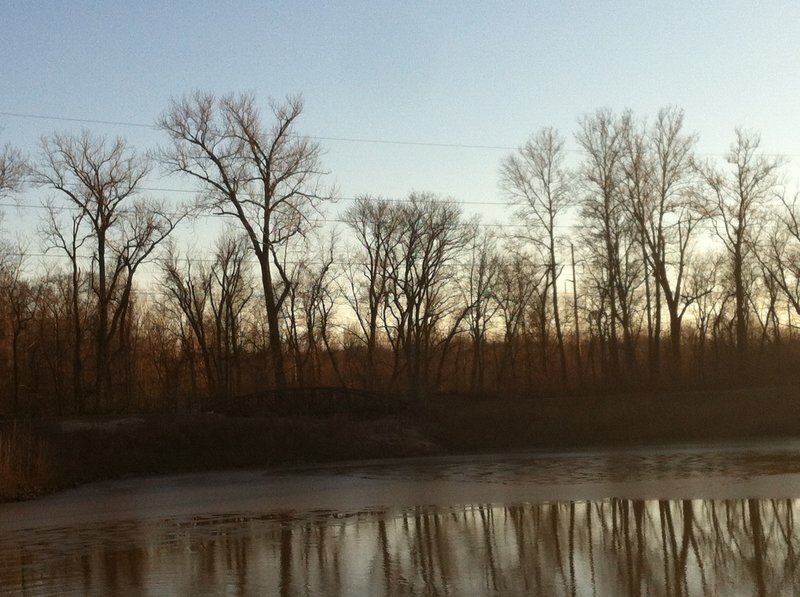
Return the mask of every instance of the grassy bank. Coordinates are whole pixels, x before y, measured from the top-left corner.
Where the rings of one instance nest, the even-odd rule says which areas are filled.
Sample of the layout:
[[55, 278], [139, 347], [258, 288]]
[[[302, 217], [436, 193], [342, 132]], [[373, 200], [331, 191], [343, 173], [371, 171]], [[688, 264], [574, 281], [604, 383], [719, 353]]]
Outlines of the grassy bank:
[[758, 437], [800, 436], [800, 391], [786, 387], [730, 391], [518, 399], [468, 399], [461, 397], [434, 397], [400, 415], [374, 419], [340, 416], [317, 418], [305, 417], [233, 418], [210, 414], [186, 416], [137, 416], [122, 418], [87, 418], [0, 425], [0, 499], [19, 499], [89, 481], [119, 477], [282, 464], [472, 452], [489, 452], [532, 448], [618, 445]]

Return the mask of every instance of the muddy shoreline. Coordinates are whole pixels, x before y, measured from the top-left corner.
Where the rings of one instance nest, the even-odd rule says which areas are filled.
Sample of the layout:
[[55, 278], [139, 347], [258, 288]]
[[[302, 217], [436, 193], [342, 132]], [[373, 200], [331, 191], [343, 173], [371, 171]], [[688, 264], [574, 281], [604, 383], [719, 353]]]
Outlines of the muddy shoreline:
[[800, 389], [782, 387], [710, 392], [619, 394], [615, 395], [516, 399], [436, 397], [396, 415], [373, 418], [352, 415], [237, 418], [210, 413], [178, 416], [141, 414], [28, 421], [28, 443], [38, 451], [37, 463], [21, 463], [28, 468], [12, 480], [0, 479], [0, 501], [10, 501], [30, 498], [93, 481], [154, 475], [280, 465], [322, 463], [355, 460], [495, 452], [526, 449], [642, 445], [687, 441], [795, 437], [800, 436]]

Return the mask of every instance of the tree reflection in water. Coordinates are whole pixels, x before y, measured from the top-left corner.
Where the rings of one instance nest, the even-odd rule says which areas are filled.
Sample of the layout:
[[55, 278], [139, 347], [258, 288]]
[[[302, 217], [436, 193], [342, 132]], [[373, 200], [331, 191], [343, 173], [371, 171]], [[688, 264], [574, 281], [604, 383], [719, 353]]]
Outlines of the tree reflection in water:
[[281, 594], [369, 595], [447, 594], [650, 595], [795, 594], [800, 588], [796, 556], [795, 517], [800, 500], [648, 501], [614, 499], [606, 501], [429, 508], [354, 513], [316, 512], [309, 515], [233, 516], [139, 522], [18, 532], [0, 538], [0, 588], [24, 594], [64, 592], [119, 594], [139, 591], [184, 594]]

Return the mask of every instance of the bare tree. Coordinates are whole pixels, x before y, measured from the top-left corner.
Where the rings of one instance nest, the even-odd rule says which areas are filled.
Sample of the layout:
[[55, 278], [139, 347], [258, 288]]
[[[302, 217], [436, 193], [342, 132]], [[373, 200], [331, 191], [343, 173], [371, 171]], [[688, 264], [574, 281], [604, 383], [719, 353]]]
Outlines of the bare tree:
[[556, 229], [565, 213], [575, 202], [573, 195], [572, 174], [567, 171], [564, 165], [564, 138], [554, 129], [546, 127], [533, 136], [517, 152], [503, 159], [500, 174], [500, 184], [507, 197], [517, 208], [517, 214], [526, 225], [528, 232], [525, 240], [529, 241], [543, 254], [547, 275], [545, 293], [551, 296], [552, 313], [559, 353], [562, 383], [567, 383], [567, 364], [559, 305], [558, 278], [564, 266], [558, 262], [558, 238]]
[[342, 376], [331, 347], [330, 327], [336, 304], [336, 297], [334, 292], [335, 256], [337, 234], [333, 231], [327, 241], [320, 241], [315, 250], [314, 245], [310, 244], [305, 252], [309, 257], [299, 260], [296, 269], [296, 279], [292, 286], [286, 309], [287, 334], [295, 357], [295, 374], [300, 387], [319, 384], [321, 378], [322, 364], [321, 348], [324, 347], [340, 384], [344, 385]]
[[46, 205], [46, 218], [41, 231], [46, 243], [46, 250], [55, 249], [62, 251], [68, 257], [70, 272], [69, 295], [67, 299], [70, 309], [70, 321], [72, 328], [72, 398], [74, 411], [81, 412], [85, 407], [83, 385], [83, 356], [82, 349], [85, 332], [85, 310], [81, 297], [86, 280], [80, 265], [81, 257], [80, 252], [89, 240], [91, 234], [84, 227], [85, 210], [69, 211], [69, 222], [67, 226], [60, 218], [62, 210], [51, 200]]
[[651, 378], [658, 376], [660, 364], [661, 324], [661, 287], [652, 275], [654, 268], [649, 254], [648, 235], [648, 218], [657, 202], [655, 198], [655, 167], [647, 139], [647, 133], [644, 123], [638, 123], [631, 119], [630, 125], [626, 128], [624, 137], [625, 149], [623, 155], [621, 185], [624, 189], [622, 205], [627, 217], [631, 218], [635, 231], [634, 235], [641, 254], [641, 258], [645, 296], [645, 310], [648, 338], [648, 358]]
[[611, 376], [615, 382], [621, 381], [619, 355], [619, 326], [622, 330], [627, 367], [632, 370], [635, 364], [633, 294], [641, 280], [641, 260], [635, 256], [635, 229], [624, 209], [623, 161], [625, 152], [625, 138], [631, 125], [631, 116], [629, 112], [617, 117], [610, 110], [598, 110], [595, 114], [583, 118], [575, 138], [587, 154], [580, 174], [584, 192], [581, 205], [583, 231], [589, 260], [597, 270], [599, 287], [607, 299], [601, 302], [608, 310], [608, 352]]
[[494, 233], [489, 229], [480, 230], [480, 221], [474, 220], [469, 223], [470, 239], [467, 246], [463, 293], [466, 310], [466, 324], [472, 341], [473, 351], [470, 375], [470, 386], [473, 393], [482, 392], [484, 388], [484, 375], [485, 347], [489, 326], [498, 309], [498, 304], [495, 298], [495, 285], [499, 267], [499, 257], [497, 251], [497, 243]]
[[[27, 165], [21, 153], [15, 148], [8, 144], [0, 149], [0, 198], [13, 194], [22, 188], [24, 175], [27, 169]], [[10, 245], [0, 238], [0, 291], [7, 295], [7, 299], [18, 294], [14, 290], [18, 285], [18, 274], [21, 264], [18, 259], [14, 259]], [[16, 330], [17, 324], [13, 316], [13, 302], [6, 305], [10, 310], [9, 315], [12, 343], [13, 407], [16, 412], [18, 405], [18, 362], [17, 349], [18, 343]], [[4, 326], [0, 325], [0, 338], [7, 335]], [[0, 211], [0, 225], [2, 222], [2, 215]], [[0, 308], [4, 307], [0, 302]], [[4, 323], [0, 319], [0, 324]]]
[[[173, 244], [169, 246], [167, 258], [162, 262], [162, 277], [161, 284], [165, 299], [165, 307], [176, 317], [183, 321], [199, 351], [207, 382], [209, 397], [216, 402], [226, 401], [237, 389], [242, 348], [242, 322], [243, 314], [254, 293], [251, 277], [247, 262], [250, 252], [247, 238], [226, 229], [215, 243], [213, 258], [210, 265], [179, 257]], [[184, 338], [184, 344], [189, 346], [189, 338]]]
[[355, 246], [348, 260], [346, 275], [346, 286], [342, 291], [355, 316], [357, 323], [357, 336], [366, 349], [364, 384], [369, 388], [374, 388], [377, 382], [376, 350], [378, 346], [381, 316], [387, 303], [391, 276], [392, 258], [400, 239], [401, 229], [400, 211], [388, 201], [365, 195], [357, 198], [355, 202], [345, 213], [344, 219], [354, 238]]
[[318, 332], [340, 385], [346, 388], [346, 382], [340, 366], [335, 355], [331, 335], [331, 330], [333, 326], [333, 319], [337, 309], [338, 302], [337, 287], [334, 281], [336, 274], [340, 273], [340, 269], [335, 267], [334, 257], [339, 240], [338, 232], [334, 231], [330, 233], [329, 242], [321, 247], [320, 256], [320, 261], [318, 265], [317, 274], [313, 279], [311, 296], [316, 299], [310, 303], [315, 307]]
[[692, 307], [695, 313], [696, 361], [695, 366], [701, 380], [705, 380], [707, 365], [706, 357], [708, 336], [718, 315], [724, 308], [724, 295], [725, 291], [721, 286], [720, 273], [723, 269], [724, 255], [709, 252], [692, 256], [687, 264], [687, 273], [685, 291], [691, 298]]
[[[655, 360], [653, 364], [657, 373], [661, 314], [661, 297], [663, 293], [669, 316], [672, 360], [677, 373], [680, 369], [682, 319], [688, 307], [687, 296], [683, 291], [690, 241], [704, 214], [704, 207], [694, 186], [692, 149], [697, 137], [683, 133], [683, 111], [673, 108], [660, 109], [654, 125], [647, 131], [630, 127], [626, 138], [627, 148], [623, 162], [627, 189], [627, 206], [636, 224], [642, 246], [645, 265], [656, 283], [655, 304], [651, 345]], [[647, 301], [650, 302], [649, 276], [645, 275]]]
[[[452, 280], [452, 269], [460, 252], [468, 240], [467, 229], [462, 225], [460, 208], [452, 201], [440, 199], [431, 194], [412, 193], [407, 203], [400, 205], [399, 212], [402, 233], [391, 259], [388, 299], [385, 305], [384, 325], [395, 350], [396, 358], [393, 377], [397, 376], [401, 369], [405, 370], [408, 394], [414, 399], [420, 399], [426, 392], [431, 354], [441, 323], [455, 313], [454, 296], [449, 287]], [[463, 318], [464, 310], [455, 319]]]
[[27, 170], [27, 164], [21, 152], [17, 149], [7, 143], [4, 147], [0, 148], [0, 197], [19, 191], [22, 188], [24, 176]]
[[[144, 311], [142, 324], [139, 332], [143, 355], [140, 366], [145, 369], [145, 374], [141, 376], [149, 391], [148, 396], [152, 404], [167, 412], [178, 412], [181, 408], [181, 402], [186, 399], [186, 348], [181, 330], [181, 319], [175, 316], [167, 306], [159, 301], [155, 301], [149, 304], [149, 308]], [[186, 401], [185, 411], [191, 412], [194, 394], [189, 394], [190, 400]]]
[[27, 256], [27, 250], [21, 245], [16, 248], [12, 259], [8, 259], [4, 267], [0, 267], [0, 307], [5, 306], [8, 312], [9, 327], [11, 342], [11, 354], [12, 368], [11, 372], [12, 394], [12, 413], [20, 415], [20, 379], [21, 341], [39, 305], [39, 298], [42, 292], [43, 286], [30, 283], [25, 277], [25, 263]]
[[759, 340], [759, 352], [763, 355], [768, 343], [777, 346], [781, 341], [781, 327], [779, 313], [779, 302], [784, 296], [783, 289], [772, 272], [773, 269], [766, 256], [759, 255], [761, 246], [754, 251], [757, 259], [749, 268], [748, 277], [748, 299], [751, 310], [760, 329]]
[[546, 277], [529, 257], [517, 253], [510, 253], [500, 257], [493, 298], [497, 301], [498, 313], [503, 325], [503, 340], [499, 366], [497, 368], [498, 382], [513, 392], [517, 390], [517, 366], [519, 346], [519, 339], [525, 327], [526, 317], [537, 289]]
[[113, 141], [84, 132], [77, 136], [54, 134], [41, 140], [41, 159], [34, 169], [34, 181], [57, 191], [66, 199], [68, 209], [76, 209], [82, 216], [71, 221], [72, 233], [61, 235], [56, 244], [73, 256], [78, 247], [76, 239], [87, 238], [92, 248], [91, 289], [96, 302], [97, 320], [95, 335], [96, 358], [95, 387], [95, 410], [104, 405], [111, 379], [111, 350], [113, 340], [124, 328], [130, 307], [134, 277], [139, 267], [148, 260], [155, 249], [173, 229], [182, 216], [168, 213], [163, 203], [139, 196], [139, 188], [149, 169], [148, 161], [127, 148], [125, 141], [119, 138]]
[[198, 181], [203, 192], [204, 205], [219, 214], [236, 218], [247, 236], [259, 263], [269, 335], [269, 347], [277, 388], [286, 387], [286, 378], [281, 339], [280, 317], [281, 307], [290, 289], [291, 280], [283, 257], [286, 244], [294, 238], [305, 234], [311, 225], [310, 218], [317, 211], [323, 196], [320, 184], [322, 174], [319, 143], [295, 133], [295, 125], [303, 110], [303, 100], [298, 96], [288, 98], [285, 103], [270, 102], [273, 125], [265, 125], [252, 95], [216, 97], [212, 94], [197, 92], [190, 96], [173, 100], [169, 109], [157, 123], [169, 136], [172, 145], [160, 152], [161, 161], [172, 171], [184, 174]]
[[766, 239], [763, 254], [757, 256], [764, 272], [783, 294], [789, 306], [796, 314], [800, 314], [800, 197], [796, 195], [790, 200], [781, 196], [782, 210], [775, 216], [772, 228]]
[[467, 312], [463, 305], [458, 309], [455, 289], [451, 287], [457, 257], [469, 237], [461, 221], [461, 212], [453, 202], [425, 193], [412, 193], [406, 202], [389, 201], [369, 196], [360, 197], [346, 213], [345, 220], [356, 241], [347, 271], [347, 288], [344, 294], [357, 319], [357, 336], [366, 349], [366, 385], [374, 385], [377, 366], [375, 361], [379, 340], [384, 339], [392, 349], [393, 361], [390, 384], [394, 384], [404, 373], [408, 394], [415, 399], [423, 396], [429, 381], [429, 368], [435, 348], [442, 347], [439, 369], [441, 375], [445, 354]]
[[216, 244], [214, 258], [210, 273], [213, 279], [215, 291], [210, 293], [210, 305], [214, 323], [215, 335], [215, 349], [218, 373], [217, 378], [223, 395], [227, 397], [239, 390], [240, 368], [242, 348], [242, 325], [243, 313], [255, 292], [250, 269], [247, 262], [251, 254], [248, 239], [243, 235], [237, 235], [227, 230], [218, 240]]
[[760, 135], [737, 128], [727, 159], [731, 167], [727, 173], [708, 162], [698, 165], [697, 169], [704, 182], [712, 204], [712, 221], [716, 235], [720, 240], [728, 256], [734, 287], [736, 344], [740, 367], [739, 371], [744, 372], [748, 350], [748, 290], [746, 282], [746, 272], [747, 262], [750, 258], [759, 212], [767, 200], [777, 193], [779, 170], [783, 163], [783, 158], [759, 154]]
[[[213, 276], [202, 263], [196, 266], [193, 260], [180, 258], [174, 244], [170, 242], [167, 249], [167, 254], [162, 263], [162, 275], [161, 284], [164, 297], [163, 307], [165, 311], [170, 313], [171, 319], [177, 321], [182, 347], [188, 358], [191, 376], [192, 396], [196, 390], [195, 344], [199, 352], [205, 374], [208, 394], [214, 399], [219, 399], [221, 392], [217, 374], [217, 368], [212, 351], [214, 344], [208, 315]], [[190, 400], [186, 410], [191, 410], [193, 406]]]

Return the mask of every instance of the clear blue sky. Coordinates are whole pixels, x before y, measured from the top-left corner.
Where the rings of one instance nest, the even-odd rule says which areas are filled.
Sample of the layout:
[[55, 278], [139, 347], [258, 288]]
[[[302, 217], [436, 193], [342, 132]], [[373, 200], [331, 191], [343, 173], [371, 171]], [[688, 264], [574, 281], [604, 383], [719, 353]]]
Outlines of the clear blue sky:
[[[800, 155], [800, 3], [790, 1], [626, 2], [482, 2], [171, 2], [3, 1], [0, 5], [0, 111], [76, 118], [153, 123], [172, 97], [197, 89], [219, 92], [252, 91], [262, 100], [302, 91], [307, 103], [300, 130], [311, 135], [515, 147], [542, 125], [556, 126], [570, 139], [578, 117], [601, 106], [632, 109], [645, 117], [667, 103], [685, 108], [689, 126], [701, 134], [700, 150], [716, 154], [726, 151], [736, 124], [762, 131], [766, 151]], [[398, 197], [413, 189], [433, 191], [465, 201], [501, 201], [497, 189], [498, 162], [508, 151], [326, 141], [326, 164], [344, 197], [366, 192]], [[78, 128], [80, 124], [0, 116], [0, 138], [33, 153], [40, 134]], [[118, 126], [89, 126], [100, 132], [124, 135], [143, 150], [162, 140], [156, 131]], [[505, 218], [504, 210], [484, 210], [490, 217]]]

